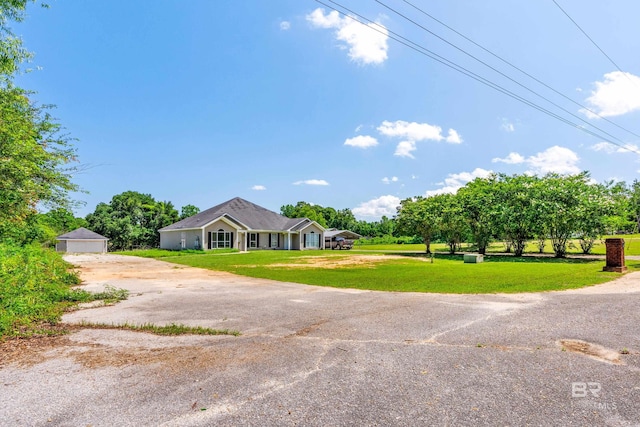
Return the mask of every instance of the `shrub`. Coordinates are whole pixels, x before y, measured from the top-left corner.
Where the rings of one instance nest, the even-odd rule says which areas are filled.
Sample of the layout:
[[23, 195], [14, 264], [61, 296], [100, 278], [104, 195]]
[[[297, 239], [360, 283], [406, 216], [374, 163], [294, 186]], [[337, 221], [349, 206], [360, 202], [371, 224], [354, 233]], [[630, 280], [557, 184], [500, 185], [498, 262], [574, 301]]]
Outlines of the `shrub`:
[[57, 323], [65, 309], [75, 302], [87, 300], [88, 292], [75, 290], [71, 286], [81, 283], [78, 276], [57, 252], [34, 245], [22, 247], [1, 242], [0, 247], [0, 338], [7, 336], [28, 335], [41, 330], [44, 325]]

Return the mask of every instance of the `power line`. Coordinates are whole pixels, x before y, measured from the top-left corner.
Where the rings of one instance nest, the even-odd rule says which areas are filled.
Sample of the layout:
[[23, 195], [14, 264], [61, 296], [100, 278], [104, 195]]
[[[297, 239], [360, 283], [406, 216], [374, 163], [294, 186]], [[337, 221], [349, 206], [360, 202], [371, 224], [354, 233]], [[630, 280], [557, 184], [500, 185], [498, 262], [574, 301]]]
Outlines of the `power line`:
[[634, 136], [640, 138], [640, 135], [604, 117], [582, 104], [578, 102], [547, 84], [499, 55], [481, 45], [465, 35], [446, 24], [407, 0], [401, 0], [405, 3], [418, 11], [456, 34], [484, 51], [530, 78], [560, 96], [603, 120], [620, 129], [625, 131]]
[[[394, 32], [370, 19], [363, 16], [332, 0], [328, 0], [335, 5], [360, 18], [374, 25], [377, 29], [370, 25], [369, 28], [384, 35], [413, 50], [465, 75], [531, 107], [540, 111], [566, 124], [625, 150], [633, 152], [640, 155], [640, 152], [618, 143], [614, 141], [569, 120], [491, 81], [453, 62], [407, 38]], [[346, 17], [362, 24], [359, 20], [337, 8], [327, 4], [320, 0], [315, 0], [316, 2], [325, 6], [341, 14]], [[623, 142], [619, 139], [596, 127], [586, 122], [586, 123], [617, 140]]]
[[610, 56], [590, 37], [580, 26], [557, 2], [556, 0], [552, 0], [553, 2], [569, 19], [587, 38], [611, 63], [615, 66], [618, 70], [626, 75], [626, 74]]
[[408, 21], [449, 45], [499, 74], [526, 90], [546, 101], [552, 105], [577, 119], [607, 135], [623, 143], [623, 141], [591, 123], [547, 98], [541, 94], [511, 77], [470, 53], [433, 32], [410, 18], [378, 0], [374, 0], [379, 4]]

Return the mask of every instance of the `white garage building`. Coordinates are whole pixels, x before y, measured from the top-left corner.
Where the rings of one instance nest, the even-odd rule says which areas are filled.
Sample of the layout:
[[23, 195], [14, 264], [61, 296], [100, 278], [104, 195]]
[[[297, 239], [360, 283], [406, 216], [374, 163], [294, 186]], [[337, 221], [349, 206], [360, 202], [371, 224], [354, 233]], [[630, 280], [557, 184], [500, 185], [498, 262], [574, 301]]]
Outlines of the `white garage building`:
[[107, 252], [107, 238], [86, 228], [82, 227], [57, 237], [56, 250], [57, 252], [70, 253], [103, 253]]

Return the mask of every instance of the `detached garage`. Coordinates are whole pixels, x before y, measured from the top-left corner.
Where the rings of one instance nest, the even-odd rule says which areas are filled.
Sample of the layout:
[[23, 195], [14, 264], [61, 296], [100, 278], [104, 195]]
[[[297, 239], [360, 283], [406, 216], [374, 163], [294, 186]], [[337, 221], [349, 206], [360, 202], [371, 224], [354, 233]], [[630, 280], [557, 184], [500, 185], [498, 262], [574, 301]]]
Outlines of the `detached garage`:
[[82, 227], [68, 233], [66, 233], [57, 237], [56, 251], [66, 253], [103, 253], [107, 252], [107, 238], [87, 229]]

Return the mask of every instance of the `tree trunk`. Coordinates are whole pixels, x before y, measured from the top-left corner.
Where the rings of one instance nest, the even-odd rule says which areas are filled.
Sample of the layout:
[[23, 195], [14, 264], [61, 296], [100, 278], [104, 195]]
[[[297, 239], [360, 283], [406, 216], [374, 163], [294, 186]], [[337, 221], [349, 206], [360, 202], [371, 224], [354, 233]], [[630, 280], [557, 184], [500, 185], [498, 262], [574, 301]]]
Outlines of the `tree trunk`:
[[430, 238], [424, 238], [425, 243], [426, 247], [426, 254], [431, 254], [430, 245]]

